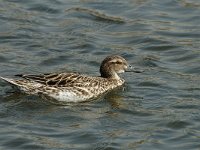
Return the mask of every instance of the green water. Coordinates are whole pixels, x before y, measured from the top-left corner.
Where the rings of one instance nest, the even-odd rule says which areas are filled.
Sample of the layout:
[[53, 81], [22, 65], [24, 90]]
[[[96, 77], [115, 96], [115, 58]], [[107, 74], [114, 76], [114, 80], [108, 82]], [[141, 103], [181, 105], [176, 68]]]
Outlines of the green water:
[[72, 71], [93, 75], [98, 75], [100, 62], [107, 56], [113, 54], [118, 54], [126, 58], [131, 65], [146, 71], [141, 74], [126, 73], [122, 77], [127, 81], [124, 86], [90, 102], [64, 106], [57, 106], [43, 101], [39, 98], [26, 95], [9, 93], [12, 87], [0, 80], [0, 150], [20, 149], [42, 149], [53, 150], [76, 149], [101, 149], [106, 150], [114, 149], [167, 150], [171, 149], [182, 150], [194, 150], [199, 149], [200, 129], [200, 15], [200, 2], [196, 0], [167, 0], [163, 1], [155, 0], [109, 0], [46, 0], [42, 1], [36, 0], [0, 0], [0, 76], [9, 77], [21, 73], [44, 73], [49, 72]]

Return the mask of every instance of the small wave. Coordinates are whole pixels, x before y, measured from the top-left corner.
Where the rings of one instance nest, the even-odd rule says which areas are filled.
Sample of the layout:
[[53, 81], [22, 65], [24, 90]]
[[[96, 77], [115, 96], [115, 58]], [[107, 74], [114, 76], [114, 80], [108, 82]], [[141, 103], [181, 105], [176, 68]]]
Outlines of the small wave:
[[124, 18], [116, 16], [111, 16], [98, 11], [93, 9], [83, 8], [77, 7], [73, 7], [75, 8], [71, 8], [64, 11], [67, 12], [71, 12], [75, 11], [76, 12], [80, 12], [92, 15], [93, 16], [97, 17], [97, 18], [106, 20], [118, 23], [125, 23], [126, 21]]

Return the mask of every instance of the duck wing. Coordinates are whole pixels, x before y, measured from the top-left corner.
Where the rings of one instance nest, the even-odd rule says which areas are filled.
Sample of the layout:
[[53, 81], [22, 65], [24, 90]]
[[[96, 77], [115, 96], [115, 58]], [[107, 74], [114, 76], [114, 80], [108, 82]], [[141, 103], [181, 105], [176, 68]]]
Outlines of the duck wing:
[[86, 76], [83, 76], [77, 73], [47, 73], [45, 74], [40, 74], [36, 75], [32, 74], [23, 74], [17, 75], [15, 76], [21, 77], [27, 80], [29, 80], [46, 85], [46, 86], [59, 87], [67, 87], [74, 83], [80, 82], [79, 81], [79, 79], [82, 78], [86, 78]]

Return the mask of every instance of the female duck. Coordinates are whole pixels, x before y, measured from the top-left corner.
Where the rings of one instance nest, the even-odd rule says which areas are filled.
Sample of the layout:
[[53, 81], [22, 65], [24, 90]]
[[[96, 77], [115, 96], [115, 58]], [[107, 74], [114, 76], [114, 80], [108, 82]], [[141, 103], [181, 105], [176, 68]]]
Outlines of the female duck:
[[15, 75], [25, 79], [19, 80], [11, 79], [0, 77], [2, 79], [6, 81], [15, 86], [23, 92], [28, 94], [39, 95], [46, 99], [53, 99], [62, 102], [80, 102], [96, 97], [105, 92], [120, 86], [124, 83], [124, 80], [119, 77], [117, 73], [122, 73], [126, 71], [128, 67], [127, 61], [121, 56], [116, 55], [114, 56], [109, 56], [105, 58], [101, 64], [100, 69], [101, 76], [97, 77], [87, 76], [88, 75], [83, 75], [76, 73], [54, 73], [34, 75], [29, 74]]

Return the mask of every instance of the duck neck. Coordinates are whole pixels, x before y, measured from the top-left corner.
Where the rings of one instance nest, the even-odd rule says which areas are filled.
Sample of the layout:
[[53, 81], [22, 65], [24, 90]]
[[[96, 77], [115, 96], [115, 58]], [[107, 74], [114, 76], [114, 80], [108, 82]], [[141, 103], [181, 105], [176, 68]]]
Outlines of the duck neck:
[[101, 66], [100, 69], [101, 77], [105, 78], [112, 79], [120, 80], [120, 78], [116, 72], [111, 68], [106, 66]]

